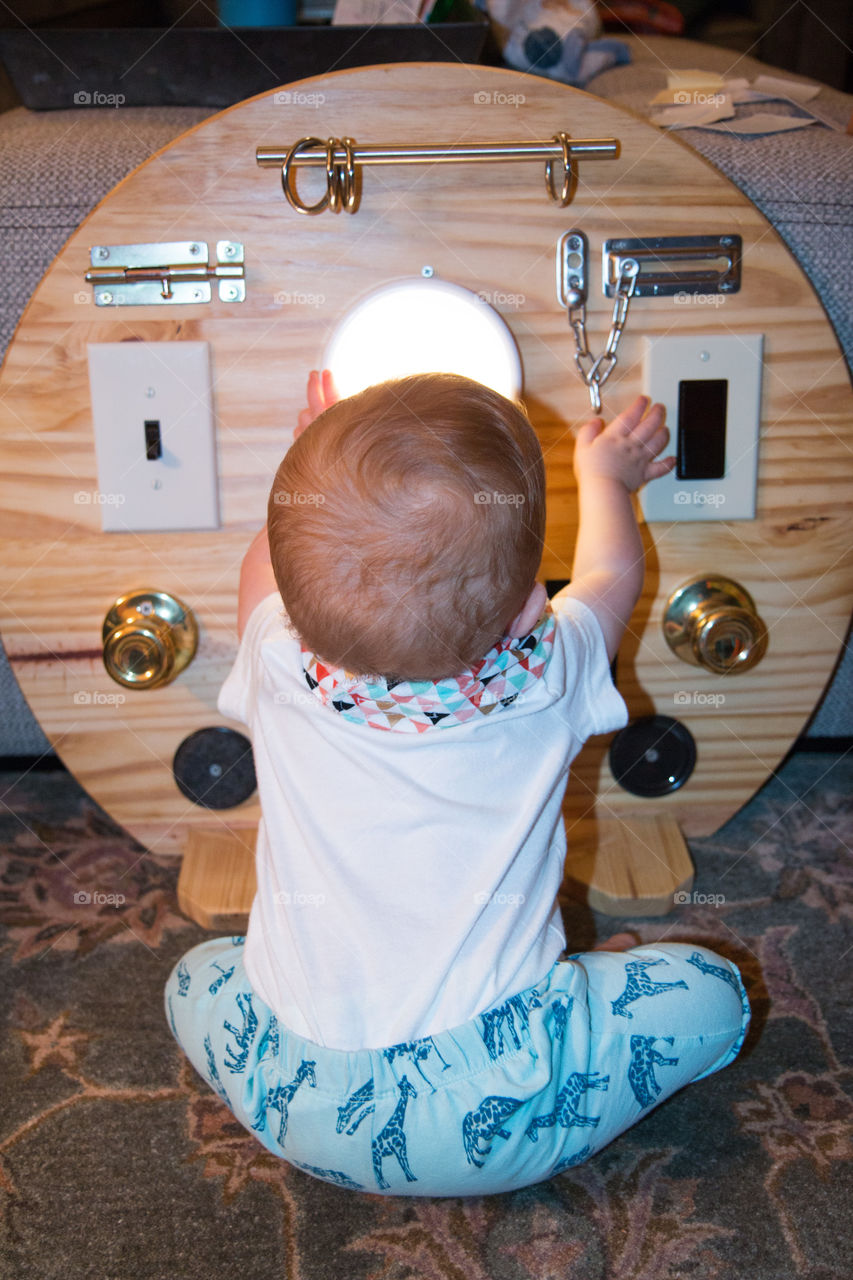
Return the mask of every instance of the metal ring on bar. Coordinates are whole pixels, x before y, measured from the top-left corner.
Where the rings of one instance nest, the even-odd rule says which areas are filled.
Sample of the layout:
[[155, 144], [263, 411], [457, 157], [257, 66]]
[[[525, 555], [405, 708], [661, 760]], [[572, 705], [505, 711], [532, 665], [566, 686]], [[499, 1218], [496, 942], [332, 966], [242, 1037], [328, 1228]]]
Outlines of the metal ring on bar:
[[341, 141], [341, 145], [345, 153], [345, 167], [338, 165], [339, 171], [342, 175], [342, 191], [343, 207], [347, 212], [354, 213], [358, 205], [358, 177], [355, 165], [355, 151], [356, 141], [351, 137], [344, 137]]
[[576, 183], [576, 173], [574, 167], [570, 135], [563, 132], [553, 135], [553, 141], [559, 144], [562, 149], [562, 161], [564, 172], [561, 192], [558, 194], [554, 186], [553, 173], [554, 159], [546, 160], [545, 173], [546, 187], [552, 199], [562, 207], [566, 207], [571, 201]]
[[342, 206], [342, 197], [340, 173], [335, 161], [336, 139], [330, 136], [326, 143], [326, 154], [325, 167], [327, 183], [327, 202], [329, 210], [333, 213], [339, 213]]
[[312, 136], [302, 138], [290, 147], [282, 165], [281, 180], [284, 194], [290, 205], [299, 212], [308, 215], [314, 215], [322, 212], [330, 206], [330, 198], [331, 184], [318, 202], [313, 205], [307, 205], [300, 199], [296, 187], [296, 178], [292, 171], [293, 162], [296, 155], [300, 152], [309, 148], [318, 147], [322, 148], [324, 144], [321, 139]]
[[[355, 140], [349, 137], [340, 140], [330, 137], [327, 141], [325, 149], [325, 166], [327, 182], [328, 206], [331, 212], [338, 213], [343, 209], [354, 213], [357, 206], [357, 177], [354, 160]], [[344, 151], [344, 158], [343, 162], [336, 160], [336, 154], [339, 147]]]

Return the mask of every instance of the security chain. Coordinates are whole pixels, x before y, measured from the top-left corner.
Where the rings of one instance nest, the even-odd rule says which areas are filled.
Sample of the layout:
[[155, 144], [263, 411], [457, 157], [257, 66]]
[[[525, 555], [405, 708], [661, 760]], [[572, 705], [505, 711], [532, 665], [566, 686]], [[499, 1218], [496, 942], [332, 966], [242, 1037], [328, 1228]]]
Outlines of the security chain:
[[601, 408], [601, 388], [610, 375], [617, 362], [617, 347], [626, 322], [631, 298], [635, 290], [640, 265], [635, 259], [627, 258], [622, 260], [614, 294], [615, 300], [611, 320], [611, 325], [604, 351], [595, 359], [588, 347], [586, 332], [586, 312], [585, 299], [579, 291], [569, 290], [566, 297], [568, 319], [575, 341], [575, 364], [589, 391], [591, 406], [595, 413], [599, 413]]

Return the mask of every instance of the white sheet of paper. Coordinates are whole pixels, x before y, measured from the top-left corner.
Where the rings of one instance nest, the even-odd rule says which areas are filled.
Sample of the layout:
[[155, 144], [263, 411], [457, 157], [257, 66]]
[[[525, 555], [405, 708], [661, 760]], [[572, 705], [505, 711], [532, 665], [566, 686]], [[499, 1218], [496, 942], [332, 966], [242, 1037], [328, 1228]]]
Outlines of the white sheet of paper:
[[810, 101], [820, 92], [821, 86], [811, 84], [807, 84], [785, 79], [761, 75], [756, 78], [753, 84], [753, 89], [759, 92], [773, 96], [789, 99], [798, 103], [806, 103]]
[[748, 89], [748, 81], [726, 81], [722, 86], [701, 90], [678, 88], [667, 88], [658, 92], [648, 103], [653, 106], [682, 105], [705, 101], [710, 97], [725, 93], [733, 101], [737, 101], [736, 94]]
[[709, 123], [706, 127], [723, 132], [732, 132], [746, 136], [777, 133], [806, 127], [820, 122], [814, 118], [806, 118], [776, 115], [771, 113], [758, 113], [746, 119], [741, 119], [725, 124]]
[[723, 77], [717, 73], [696, 69], [675, 69], [667, 72], [667, 87], [671, 89], [698, 90], [712, 90], [723, 86]]
[[769, 95], [756, 91], [748, 81], [738, 81], [726, 82], [725, 91], [730, 94], [732, 101], [735, 105], [757, 101], [767, 101]]
[[733, 118], [735, 114], [734, 107], [724, 95], [707, 95], [721, 97], [722, 101], [704, 103], [700, 102], [672, 106], [653, 114], [650, 118], [653, 123], [669, 128], [685, 128]]

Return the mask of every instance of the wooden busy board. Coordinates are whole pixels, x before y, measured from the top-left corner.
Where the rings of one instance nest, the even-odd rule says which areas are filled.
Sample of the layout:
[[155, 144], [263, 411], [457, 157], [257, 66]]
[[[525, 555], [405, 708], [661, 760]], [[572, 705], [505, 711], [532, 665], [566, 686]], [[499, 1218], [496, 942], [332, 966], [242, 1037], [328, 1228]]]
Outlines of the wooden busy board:
[[[648, 525], [646, 586], [618, 658], [617, 682], [633, 716], [675, 714], [697, 740], [698, 763], [686, 786], [657, 800], [642, 799], [620, 788], [609, 771], [605, 742], [591, 742], [578, 759], [567, 797], [568, 825], [598, 817], [675, 818], [688, 836], [711, 833], [754, 793], [801, 732], [833, 671], [853, 604], [853, 400], [844, 362], [827, 318], [806, 277], [767, 221], [735, 187], [679, 140], [603, 100], [540, 78], [480, 67], [405, 64], [346, 71], [306, 81], [282, 103], [273, 92], [242, 103], [192, 129], [138, 168], [96, 208], [51, 266], [20, 323], [0, 380], [2, 636], [29, 703], [62, 759], [96, 800], [144, 844], [160, 852], [179, 852], [191, 829], [244, 829], [258, 821], [256, 800], [219, 813], [195, 806], [178, 791], [170, 769], [176, 748], [192, 730], [221, 723], [215, 699], [235, 654], [237, 585], [241, 557], [264, 517], [268, 489], [303, 402], [306, 372], [317, 365], [330, 332], [354, 301], [380, 284], [432, 268], [437, 276], [493, 298], [518, 343], [524, 371], [524, 398], [547, 459], [549, 511], [542, 579], [568, 578], [576, 527], [576, 493], [571, 469], [573, 429], [588, 416], [588, 396], [575, 371], [567, 322], [555, 299], [555, 246], [563, 231], [580, 226], [589, 238], [594, 266], [588, 313], [590, 346], [601, 351], [611, 317], [597, 271], [603, 240], [611, 237], [740, 233], [744, 244], [742, 289], [714, 309], [657, 298], [635, 300], [603, 406], [611, 413], [642, 389], [643, 338], [673, 332], [763, 333], [765, 346], [757, 518], [749, 522]], [[135, 340], [208, 342], [212, 359], [222, 526], [218, 532], [104, 534], [97, 506], [75, 503], [76, 493], [97, 490], [86, 344]], [[300, 216], [284, 202], [278, 172], [255, 165], [257, 145], [287, 145], [308, 134], [398, 143], [546, 139], [561, 129], [578, 138], [616, 137], [619, 159], [581, 161], [576, 197], [566, 210], [548, 200], [539, 162], [366, 169], [357, 214]], [[164, 307], [97, 308], [81, 298], [92, 245], [187, 240], [237, 240], [246, 246], [246, 302]], [[682, 581], [704, 573], [727, 573], [751, 592], [771, 634], [766, 658], [750, 672], [722, 678], [680, 662], [665, 645], [660, 623], [666, 598]], [[198, 655], [176, 682], [149, 692], [121, 691], [106, 674], [101, 657], [101, 622], [116, 597], [139, 585], [171, 592], [192, 606], [201, 628]], [[723, 691], [725, 703], [673, 704], [682, 690]], [[123, 704], [79, 698], [80, 691], [125, 692]]]

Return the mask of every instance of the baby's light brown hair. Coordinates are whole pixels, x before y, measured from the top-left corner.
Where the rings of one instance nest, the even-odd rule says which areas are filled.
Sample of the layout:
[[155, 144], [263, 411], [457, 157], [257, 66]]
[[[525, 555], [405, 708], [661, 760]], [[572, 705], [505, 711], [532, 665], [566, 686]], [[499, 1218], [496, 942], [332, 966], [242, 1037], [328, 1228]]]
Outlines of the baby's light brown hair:
[[501, 639], [530, 594], [540, 562], [544, 532], [545, 480], [541, 445], [520, 407], [477, 382], [456, 375], [427, 373], [377, 385], [327, 408], [294, 443], [278, 468], [268, 505], [268, 533], [272, 565], [286, 611], [302, 642], [328, 663], [358, 674], [410, 680], [433, 680], [462, 673]]

